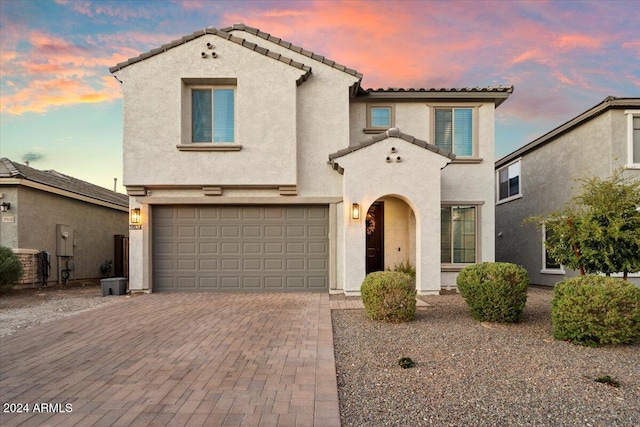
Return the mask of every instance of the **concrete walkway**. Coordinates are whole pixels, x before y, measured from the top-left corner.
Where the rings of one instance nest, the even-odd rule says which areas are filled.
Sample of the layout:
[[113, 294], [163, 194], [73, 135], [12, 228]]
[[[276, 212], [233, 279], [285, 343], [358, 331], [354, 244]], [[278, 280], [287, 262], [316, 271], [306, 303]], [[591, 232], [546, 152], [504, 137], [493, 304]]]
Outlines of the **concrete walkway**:
[[173, 425], [178, 426], [339, 426], [340, 422], [329, 298], [329, 294], [256, 294], [221, 293], [177, 294], [144, 295], [35, 327], [0, 339], [0, 402], [4, 408], [13, 412], [28, 404], [28, 413], [0, 413], [0, 425], [121, 426]]

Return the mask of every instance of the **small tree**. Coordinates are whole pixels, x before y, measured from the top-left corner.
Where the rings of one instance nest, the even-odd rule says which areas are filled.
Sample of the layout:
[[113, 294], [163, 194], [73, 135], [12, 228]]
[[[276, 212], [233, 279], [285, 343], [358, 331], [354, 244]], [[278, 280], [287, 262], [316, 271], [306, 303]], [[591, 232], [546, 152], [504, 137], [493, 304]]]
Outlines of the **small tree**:
[[528, 218], [526, 222], [544, 223], [547, 230], [551, 231], [545, 243], [546, 248], [551, 258], [564, 265], [573, 269], [580, 270], [582, 275], [586, 273], [604, 273], [608, 276], [612, 273], [623, 272], [625, 280], [629, 272], [640, 271], [640, 181], [623, 177], [623, 169], [618, 169], [610, 177], [603, 179], [596, 177], [580, 179], [582, 192], [571, 200], [561, 212], [554, 212], [545, 217]]

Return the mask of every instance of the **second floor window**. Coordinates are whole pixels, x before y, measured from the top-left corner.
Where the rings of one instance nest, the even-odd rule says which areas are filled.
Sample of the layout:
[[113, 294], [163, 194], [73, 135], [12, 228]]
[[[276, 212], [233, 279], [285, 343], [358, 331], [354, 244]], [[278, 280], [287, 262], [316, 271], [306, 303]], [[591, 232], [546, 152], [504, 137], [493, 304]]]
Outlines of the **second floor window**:
[[498, 200], [501, 201], [520, 194], [520, 161], [518, 161], [498, 170]]
[[192, 142], [234, 142], [235, 138], [235, 90], [232, 88], [214, 88], [212, 89], [192, 89], [191, 93], [192, 97]]
[[459, 156], [473, 156], [473, 108], [439, 108], [435, 110], [435, 145]]

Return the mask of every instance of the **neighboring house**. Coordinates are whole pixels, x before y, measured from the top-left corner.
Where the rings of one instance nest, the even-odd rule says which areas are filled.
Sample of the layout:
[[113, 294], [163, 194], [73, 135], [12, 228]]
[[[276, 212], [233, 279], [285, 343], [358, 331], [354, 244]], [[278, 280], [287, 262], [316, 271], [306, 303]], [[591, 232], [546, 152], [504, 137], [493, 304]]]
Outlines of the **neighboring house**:
[[442, 287], [454, 287], [457, 273], [463, 266], [480, 261], [494, 261], [494, 110], [514, 91], [512, 87], [362, 90], [360, 73], [257, 29], [238, 24], [224, 29], [207, 28], [109, 68], [122, 85], [124, 96], [124, 183], [132, 200], [131, 209], [142, 214], [140, 227], [130, 232], [130, 288], [134, 291], [313, 291], [357, 293], [366, 274], [407, 260], [416, 266], [418, 293], [438, 293]]
[[521, 224], [527, 218], [561, 210], [572, 197], [580, 192], [580, 184], [577, 179], [593, 176], [606, 178], [617, 168], [626, 167], [625, 175], [640, 178], [640, 98], [619, 98], [609, 97], [597, 105], [496, 162], [496, 260], [515, 263], [526, 267], [532, 284], [552, 286], [565, 278], [580, 274], [558, 264], [547, 256], [544, 246], [546, 229], [530, 224]]
[[[120, 262], [126, 259], [129, 209], [127, 196], [51, 170], [40, 170], [2, 158], [0, 162], [0, 203], [2, 207], [0, 227], [0, 245], [11, 248], [21, 259], [25, 272], [20, 284], [42, 285], [42, 277], [37, 276], [37, 253], [49, 252], [51, 268], [49, 282], [62, 282], [66, 279], [98, 278], [113, 274], [126, 275], [126, 263]], [[110, 272], [100, 270], [108, 259], [115, 263]], [[123, 246], [117, 248], [115, 242]]]

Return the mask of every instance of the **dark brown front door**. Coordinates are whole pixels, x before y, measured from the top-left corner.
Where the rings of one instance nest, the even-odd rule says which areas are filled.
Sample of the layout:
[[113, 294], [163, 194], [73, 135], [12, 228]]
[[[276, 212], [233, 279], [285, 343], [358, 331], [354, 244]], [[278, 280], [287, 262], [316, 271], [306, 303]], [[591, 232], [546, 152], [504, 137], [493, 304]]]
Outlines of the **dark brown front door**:
[[384, 271], [384, 206], [383, 202], [376, 202], [370, 207], [365, 219], [366, 229], [366, 274], [377, 271]]

